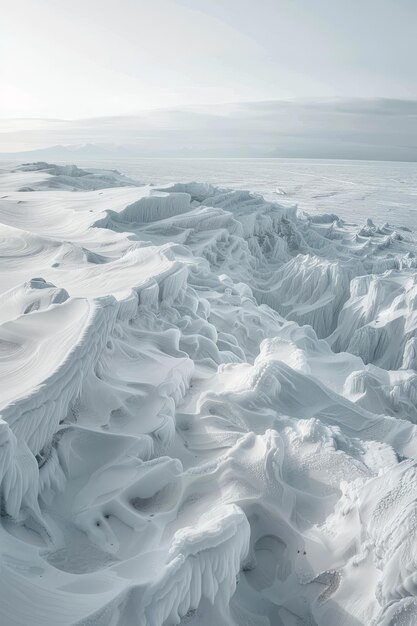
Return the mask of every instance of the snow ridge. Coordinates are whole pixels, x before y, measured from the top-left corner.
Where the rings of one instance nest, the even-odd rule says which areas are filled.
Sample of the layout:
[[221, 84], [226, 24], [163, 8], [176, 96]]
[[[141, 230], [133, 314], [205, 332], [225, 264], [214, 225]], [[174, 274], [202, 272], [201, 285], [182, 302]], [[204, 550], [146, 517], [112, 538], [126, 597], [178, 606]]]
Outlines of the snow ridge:
[[333, 214], [311, 217], [245, 191], [233, 191], [202, 183], [183, 183], [162, 188], [136, 185], [119, 173], [37, 163], [0, 173], [1, 270], [0, 343], [1, 400], [0, 405], [0, 568], [0, 622], [12, 626], [79, 626], [263, 625], [411, 625], [417, 622], [416, 562], [417, 358], [416, 238], [413, 233], [387, 224], [347, 225]]

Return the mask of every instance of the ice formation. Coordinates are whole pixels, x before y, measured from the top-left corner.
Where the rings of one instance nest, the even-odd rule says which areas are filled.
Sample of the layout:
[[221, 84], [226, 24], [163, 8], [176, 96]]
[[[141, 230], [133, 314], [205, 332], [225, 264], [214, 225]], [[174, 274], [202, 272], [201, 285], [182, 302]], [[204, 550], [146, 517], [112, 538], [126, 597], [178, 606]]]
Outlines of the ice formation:
[[348, 225], [332, 214], [310, 217], [253, 194], [194, 183], [161, 188], [141, 186], [118, 173], [40, 164], [26, 165], [0, 174], [1, 265], [0, 350], [1, 391], [0, 448], [0, 624], [7, 626], [173, 626], [314, 626], [414, 626], [417, 622], [417, 320], [416, 239], [410, 231], [385, 224]]

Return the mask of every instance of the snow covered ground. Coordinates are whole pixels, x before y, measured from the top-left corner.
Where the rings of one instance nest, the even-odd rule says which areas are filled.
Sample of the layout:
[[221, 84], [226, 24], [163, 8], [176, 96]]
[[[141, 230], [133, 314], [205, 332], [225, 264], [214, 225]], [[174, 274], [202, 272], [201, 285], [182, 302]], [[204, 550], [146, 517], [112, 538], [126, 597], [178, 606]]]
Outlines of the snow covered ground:
[[[165, 184], [181, 181], [199, 180], [234, 189], [246, 189], [262, 195], [267, 199], [288, 206], [298, 204], [301, 209], [310, 213], [336, 213], [348, 222], [361, 222], [368, 217], [379, 223], [390, 222], [407, 225], [417, 231], [417, 163], [306, 159], [244, 159], [186, 158], [180, 159], [160, 158], [148, 159], [120, 158], [115, 162], [103, 161], [94, 163], [94, 167], [109, 168], [117, 167], [121, 171], [146, 183]], [[83, 165], [92, 166], [91, 162], [86, 161]]]
[[[415, 626], [417, 620], [417, 238], [395, 211], [387, 224], [361, 216], [361, 223], [344, 222], [331, 211], [309, 215], [291, 204], [280, 186], [267, 197], [208, 183], [180, 183], [161, 186], [142, 185], [117, 172], [41, 164], [0, 171], [1, 288], [0, 325], [1, 418], [0, 423], [0, 624], [7, 626], [170, 626], [177, 623], [192, 626]], [[336, 184], [329, 179], [326, 190], [330, 198]]]

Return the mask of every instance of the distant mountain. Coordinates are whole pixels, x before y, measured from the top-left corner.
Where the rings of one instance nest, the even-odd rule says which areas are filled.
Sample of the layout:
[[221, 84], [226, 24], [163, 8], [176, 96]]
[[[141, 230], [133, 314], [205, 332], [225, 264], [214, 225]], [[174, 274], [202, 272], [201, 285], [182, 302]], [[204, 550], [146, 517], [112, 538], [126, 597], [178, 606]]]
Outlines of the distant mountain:
[[195, 157], [220, 158], [224, 157], [247, 158], [266, 157], [268, 155], [250, 147], [238, 147], [224, 151], [219, 147], [189, 146], [191, 147], [170, 146], [101, 144], [88, 143], [81, 145], [59, 145], [27, 151], [15, 152], [0, 152], [0, 160], [23, 161], [63, 161], [70, 163], [86, 160], [109, 160], [117, 158], [150, 158], [154, 157], [163, 158], [173, 158], [177, 157], [190, 158]]
[[71, 162], [75, 160], [91, 159], [98, 160], [109, 158], [119, 157], [140, 156], [135, 149], [129, 149], [123, 146], [94, 144], [88, 143], [88, 144], [68, 146], [58, 145], [28, 151], [0, 153], [0, 159], [15, 160], [51, 160], [63, 160], [67, 162]]
[[218, 148], [182, 148], [168, 147], [164, 149], [152, 148], [148, 146], [134, 146], [87, 144], [80, 146], [72, 146], [58, 145], [29, 151], [13, 152], [0, 152], [0, 161], [28, 162], [43, 161], [54, 162], [77, 163], [88, 161], [110, 161], [122, 158], [285, 158], [368, 160], [417, 161], [417, 148], [405, 146], [382, 146], [378, 151], [373, 145], [369, 146], [357, 144], [350, 144], [340, 145], [336, 148], [331, 142], [327, 144], [318, 142], [310, 147], [307, 140], [303, 146], [298, 145], [299, 139], [295, 138], [293, 144], [262, 151], [245, 147], [239, 149], [223, 151]]

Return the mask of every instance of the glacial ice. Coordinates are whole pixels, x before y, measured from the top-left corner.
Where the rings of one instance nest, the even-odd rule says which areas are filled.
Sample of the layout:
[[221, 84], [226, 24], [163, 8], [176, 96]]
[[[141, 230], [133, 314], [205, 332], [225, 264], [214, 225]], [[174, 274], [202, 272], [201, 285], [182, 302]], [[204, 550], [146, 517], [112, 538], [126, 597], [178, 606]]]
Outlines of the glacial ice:
[[179, 624], [194, 626], [413, 625], [417, 623], [417, 326], [416, 237], [411, 231], [368, 221], [362, 226], [347, 224], [332, 213], [312, 217], [245, 191], [234, 191], [202, 183], [182, 183], [158, 188], [139, 184], [116, 172], [37, 163], [1, 172], [0, 355], [1, 390], [0, 405], [0, 623], [9, 626], [168, 626]]

